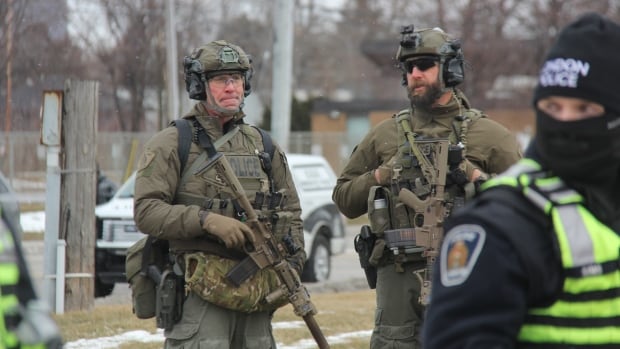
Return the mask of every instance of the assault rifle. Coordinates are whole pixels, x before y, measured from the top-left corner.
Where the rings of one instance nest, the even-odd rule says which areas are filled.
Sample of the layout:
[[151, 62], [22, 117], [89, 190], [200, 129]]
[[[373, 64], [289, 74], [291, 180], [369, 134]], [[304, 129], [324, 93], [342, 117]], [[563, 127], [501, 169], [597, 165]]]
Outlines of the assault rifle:
[[220, 178], [230, 186], [233, 195], [232, 199], [237, 201], [243, 211], [244, 219], [242, 219], [254, 232], [255, 241], [251, 244], [247, 244], [244, 248], [248, 256], [231, 270], [227, 276], [228, 280], [237, 286], [261, 269], [268, 267], [272, 267], [281, 282], [281, 288], [266, 297], [268, 302], [274, 301], [286, 294], [294, 309], [295, 314], [303, 318], [320, 349], [326, 349], [330, 347], [314, 317], [317, 311], [310, 299], [310, 295], [305, 287], [301, 282], [297, 273], [285, 258], [287, 251], [271, 232], [268, 224], [259, 218], [245, 194], [244, 190], [229, 162], [220, 152], [212, 156], [204, 168], [213, 166]]
[[[424, 248], [422, 256], [426, 258], [426, 268], [416, 273], [422, 284], [419, 302], [425, 306], [430, 302], [431, 282], [433, 265], [438, 254], [444, 236], [443, 222], [448, 213], [446, 200], [444, 195], [448, 168], [448, 153], [451, 147], [447, 139], [428, 141], [412, 141], [411, 146], [417, 149], [416, 156], [424, 159], [419, 162], [431, 189], [430, 194], [423, 200], [411, 191], [405, 188], [401, 188], [398, 196], [400, 200], [415, 211], [415, 221], [422, 223], [414, 228], [416, 245]], [[419, 147], [423, 147], [425, 151], [420, 151]]]

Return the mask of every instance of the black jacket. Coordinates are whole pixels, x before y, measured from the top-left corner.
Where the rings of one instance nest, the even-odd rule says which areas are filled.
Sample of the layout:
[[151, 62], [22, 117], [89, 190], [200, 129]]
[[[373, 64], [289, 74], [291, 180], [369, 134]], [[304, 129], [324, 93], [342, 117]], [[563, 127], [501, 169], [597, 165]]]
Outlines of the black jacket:
[[515, 347], [516, 339], [528, 308], [535, 306], [545, 306], [553, 302], [562, 288], [563, 281], [559, 250], [550, 219], [521, 194], [517, 188], [500, 187], [486, 190], [473, 202], [454, 213], [445, 223], [446, 237], [453, 229], [458, 230], [460, 225], [474, 225], [484, 236], [479, 256], [472, 264], [469, 274], [461, 284], [450, 286], [443, 285], [440, 274], [442, 259], [438, 258], [438, 265], [434, 268], [432, 297], [423, 328], [424, 349], [485, 348], [503, 349]]

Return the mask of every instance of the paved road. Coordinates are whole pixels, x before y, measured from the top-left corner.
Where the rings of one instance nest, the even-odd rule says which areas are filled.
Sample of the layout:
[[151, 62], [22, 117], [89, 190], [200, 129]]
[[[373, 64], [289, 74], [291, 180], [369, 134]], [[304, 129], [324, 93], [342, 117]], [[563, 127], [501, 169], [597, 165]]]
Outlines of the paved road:
[[[340, 255], [332, 257], [332, 271], [328, 281], [316, 283], [307, 283], [306, 285], [310, 293], [344, 291], [368, 288], [363, 271], [360, 267], [358, 257], [353, 248], [353, 238], [359, 231], [360, 227], [356, 225], [351, 225], [347, 227], [346, 236], [346, 249], [344, 253]], [[38, 292], [41, 296], [43, 289], [43, 272], [44, 248], [42, 239], [34, 241], [25, 241], [23, 245], [30, 270]], [[127, 284], [117, 283], [112, 294], [104, 298], [97, 298], [94, 305], [113, 304], [126, 304], [131, 303], [129, 288]]]

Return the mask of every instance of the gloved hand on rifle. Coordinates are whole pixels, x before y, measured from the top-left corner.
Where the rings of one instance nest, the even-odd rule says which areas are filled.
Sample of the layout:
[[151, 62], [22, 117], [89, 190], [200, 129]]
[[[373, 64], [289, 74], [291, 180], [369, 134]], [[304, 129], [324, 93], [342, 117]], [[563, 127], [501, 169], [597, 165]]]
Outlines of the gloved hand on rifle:
[[382, 164], [376, 169], [374, 170], [373, 174], [378, 184], [383, 185], [387, 185], [391, 182], [392, 176], [393, 167], [397, 159], [397, 154], [388, 161]]
[[215, 236], [224, 243], [227, 248], [242, 248], [246, 241], [254, 242], [254, 234], [250, 228], [244, 223], [232, 218], [211, 212], [201, 211], [200, 218], [202, 228], [208, 233]]

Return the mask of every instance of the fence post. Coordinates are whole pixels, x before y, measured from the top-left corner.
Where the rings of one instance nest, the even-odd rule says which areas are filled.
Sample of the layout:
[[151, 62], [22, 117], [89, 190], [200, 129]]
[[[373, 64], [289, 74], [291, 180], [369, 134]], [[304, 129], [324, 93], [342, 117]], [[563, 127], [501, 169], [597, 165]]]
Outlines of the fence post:
[[43, 99], [41, 135], [41, 142], [46, 148], [45, 220], [44, 239], [44, 288], [45, 298], [50, 308], [58, 312], [64, 311], [57, 308], [59, 298], [65, 296], [56, 292], [58, 287], [56, 244], [59, 238], [59, 221], [61, 174], [60, 156], [61, 152], [61, 134], [62, 102], [63, 98], [62, 91], [44, 91]]

